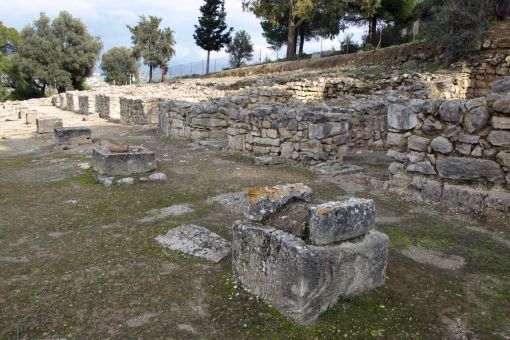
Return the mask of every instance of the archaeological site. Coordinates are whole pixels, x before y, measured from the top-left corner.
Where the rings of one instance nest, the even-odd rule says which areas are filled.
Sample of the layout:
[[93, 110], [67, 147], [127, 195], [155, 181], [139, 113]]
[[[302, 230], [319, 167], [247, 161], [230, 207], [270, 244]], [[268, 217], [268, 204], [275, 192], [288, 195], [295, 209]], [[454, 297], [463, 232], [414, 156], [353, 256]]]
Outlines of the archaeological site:
[[[176, 77], [174, 73], [162, 82], [116, 82], [83, 88], [55, 86], [55, 91], [38, 98], [0, 101], [0, 339], [510, 339], [510, 20], [498, 17], [472, 51], [446, 64], [446, 55], [419, 39], [409, 43], [342, 54], [237, 67], [210, 74]], [[26, 29], [19, 35], [28, 40]], [[258, 1], [242, 1], [249, 6]]]

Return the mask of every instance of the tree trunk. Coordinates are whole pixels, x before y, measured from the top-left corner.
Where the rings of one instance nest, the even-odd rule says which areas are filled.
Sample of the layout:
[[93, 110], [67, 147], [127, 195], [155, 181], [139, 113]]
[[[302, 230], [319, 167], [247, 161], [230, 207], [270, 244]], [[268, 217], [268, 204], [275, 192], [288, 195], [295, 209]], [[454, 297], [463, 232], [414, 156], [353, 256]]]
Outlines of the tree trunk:
[[46, 86], [47, 85], [43, 84], [40, 89], [41, 91], [41, 96], [43, 97], [45, 96], [45, 92]]
[[206, 70], [206, 74], [209, 74], [210, 64], [210, 51], [207, 51], [207, 57]]
[[58, 85], [57, 90], [59, 94], [64, 93], [66, 92], [66, 88], [61, 86], [59, 86]]
[[153, 75], [153, 66], [151, 65], [149, 65], [149, 83], [153, 82], [152, 81]]
[[300, 29], [300, 39], [299, 54], [300, 56], [303, 55], [304, 45], [305, 37], [304, 33], [302, 29]]
[[297, 29], [295, 19], [291, 11], [289, 15], [288, 33], [287, 54], [287, 59], [292, 59], [295, 57], [296, 53], [296, 47], [297, 37], [296, 33]]
[[369, 34], [368, 38], [369, 40], [368, 42], [373, 45], [375, 44], [377, 37], [376, 39], [377, 27], [377, 18], [378, 17], [374, 16], [369, 19]]

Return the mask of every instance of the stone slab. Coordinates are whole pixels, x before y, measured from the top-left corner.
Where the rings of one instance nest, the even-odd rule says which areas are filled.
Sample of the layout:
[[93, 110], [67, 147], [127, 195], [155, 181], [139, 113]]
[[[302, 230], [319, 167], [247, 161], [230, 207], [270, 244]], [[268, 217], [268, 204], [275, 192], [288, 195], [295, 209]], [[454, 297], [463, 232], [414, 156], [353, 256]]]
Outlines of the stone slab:
[[469, 180], [481, 178], [484, 178], [492, 182], [503, 179], [503, 173], [500, 166], [496, 162], [489, 160], [454, 157], [439, 158], [436, 165], [436, 167], [439, 174], [442, 178], [457, 180]]
[[216, 263], [221, 261], [225, 257], [229, 255], [230, 251], [230, 244], [218, 234], [214, 233], [203, 227], [190, 224], [185, 224], [171, 230], [167, 234], [156, 237], [156, 241], [161, 245], [174, 250], [182, 252], [186, 254], [203, 258]]
[[117, 176], [125, 176], [135, 174], [141, 174], [149, 172], [156, 169], [156, 160], [155, 153], [143, 147], [135, 152], [130, 149], [128, 152], [121, 152], [117, 153], [113, 152], [108, 148], [98, 148], [93, 150], [94, 170], [97, 171], [100, 175]]
[[268, 227], [257, 226], [245, 221], [236, 221], [233, 227], [232, 258], [234, 277], [244, 289], [259, 297], [276, 308], [283, 314], [299, 324], [308, 325], [316, 321], [320, 314], [336, 303], [339, 298], [360, 295], [383, 284], [386, 277], [386, 271], [389, 239], [385, 234], [372, 230], [361, 240], [354, 242], [344, 242], [338, 245], [326, 246], [306, 245], [303, 240], [283, 231]]
[[310, 239], [314, 245], [326, 245], [354, 238], [365, 234], [370, 230], [374, 228], [375, 220], [375, 202], [371, 199], [353, 198], [344, 201], [330, 202], [309, 208], [309, 225]]
[[79, 145], [84, 144], [88, 144], [92, 143], [91, 132], [90, 128], [84, 127], [68, 127], [64, 128], [55, 128], [54, 133], [55, 145], [72, 145], [76, 144]]
[[54, 129], [57, 128], [62, 128], [63, 126], [63, 121], [61, 118], [53, 117], [41, 117], [36, 119], [36, 129], [37, 133], [41, 134], [50, 133], [54, 133]]

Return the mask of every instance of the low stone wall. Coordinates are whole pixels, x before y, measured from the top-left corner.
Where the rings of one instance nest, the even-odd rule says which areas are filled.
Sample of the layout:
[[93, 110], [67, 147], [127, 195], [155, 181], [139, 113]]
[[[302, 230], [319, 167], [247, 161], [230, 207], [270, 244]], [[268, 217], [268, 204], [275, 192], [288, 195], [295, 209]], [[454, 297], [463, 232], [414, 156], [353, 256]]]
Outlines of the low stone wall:
[[156, 125], [159, 121], [159, 102], [162, 100], [158, 98], [149, 98], [127, 97], [120, 97], [120, 114], [122, 122], [129, 124], [140, 125]]
[[106, 119], [110, 117], [110, 100], [110, 96], [98, 94], [96, 95], [95, 96], [95, 112], [98, 113], [99, 117], [102, 118]]
[[390, 185], [394, 189], [405, 188], [415, 190], [428, 200], [438, 202], [451, 208], [458, 208], [478, 212], [487, 211], [510, 212], [510, 94], [505, 96], [496, 94], [485, 98], [477, 98], [469, 100], [452, 100], [446, 101], [438, 100], [416, 101], [411, 105], [391, 104], [388, 109], [388, 131], [387, 144], [391, 148], [388, 154], [396, 161], [390, 165], [390, 171], [393, 175]]
[[78, 113], [84, 115], [89, 115], [94, 114], [95, 110], [95, 96], [93, 95], [80, 95], [78, 96], [78, 100], [79, 106]]

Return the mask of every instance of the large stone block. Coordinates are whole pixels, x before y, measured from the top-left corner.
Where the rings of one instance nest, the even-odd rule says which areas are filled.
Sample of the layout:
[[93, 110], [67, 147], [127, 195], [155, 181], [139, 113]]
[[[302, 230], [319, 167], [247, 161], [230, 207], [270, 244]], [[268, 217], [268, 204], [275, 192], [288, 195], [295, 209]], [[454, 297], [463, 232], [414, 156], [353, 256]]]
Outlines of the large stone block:
[[442, 178], [458, 180], [470, 180], [484, 178], [493, 182], [500, 180], [504, 178], [501, 168], [496, 162], [489, 160], [453, 157], [439, 158], [436, 165], [438, 173]]
[[326, 245], [354, 238], [365, 234], [374, 227], [375, 221], [375, 204], [373, 200], [367, 199], [352, 198], [348, 200], [337, 202], [330, 202], [309, 208], [309, 224], [310, 240], [316, 245]]
[[272, 187], [254, 187], [246, 189], [245, 194], [247, 204], [245, 208], [244, 214], [247, 219], [255, 221], [261, 221], [288, 203], [293, 200], [299, 200], [310, 201], [312, 192], [309, 187], [301, 183], [296, 183], [298, 184], [280, 185]]
[[465, 100], [455, 99], [457, 100], [449, 100], [442, 103], [439, 109], [439, 115], [442, 121], [454, 123], [459, 123], [462, 117], [462, 113], [464, 108]]
[[137, 174], [146, 173], [156, 169], [156, 162], [155, 153], [143, 147], [135, 151], [129, 148], [128, 152], [113, 152], [108, 148], [94, 149], [93, 154], [93, 167], [100, 175], [117, 176], [127, 176], [133, 174]]
[[510, 77], [508, 77], [501, 80], [497, 81], [494, 82], [492, 86], [492, 93], [499, 94], [509, 94], [510, 92]]
[[337, 302], [339, 298], [359, 295], [384, 284], [387, 263], [389, 238], [384, 234], [373, 230], [355, 242], [344, 242], [338, 245], [322, 246], [306, 245], [303, 240], [283, 231], [268, 227], [256, 226], [244, 221], [238, 221], [233, 225], [232, 259], [234, 276], [243, 288], [274, 306], [283, 314], [298, 323], [306, 325], [315, 322], [321, 313]]
[[63, 122], [61, 118], [53, 117], [42, 117], [36, 119], [36, 125], [37, 133], [41, 134], [50, 133], [54, 133], [54, 129], [57, 128], [62, 128], [63, 126]]
[[497, 146], [510, 146], [510, 132], [506, 131], [491, 131], [488, 136], [487, 139], [492, 145]]
[[453, 150], [453, 145], [446, 137], [441, 136], [434, 138], [431, 143], [431, 146], [434, 151], [444, 154], [448, 154], [452, 152]]
[[464, 127], [467, 132], [472, 133], [477, 131], [481, 129], [486, 126], [489, 120], [489, 114], [488, 110], [486, 106], [481, 106], [473, 109], [466, 114], [464, 121]]
[[413, 135], [408, 138], [408, 148], [412, 150], [419, 151], [426, 151], [430, 143], [430, 139], [423, 137], [415, 135]]
[[496, 129], [509, 130], [510, 130], [510, 117], [493, 117], [491, 123], [492, 127]]
[[397, 104], [393, 104], [388, 107], [388, 112], [387, 116], [388, 126], [391, 128], [399, 130], [408, 130], [412, 129], [418, 125], [419, 123], [418, 115], [409, 107]]
[[505, 114], [510, 114], [510, 96], [498, 100], [494, 102], [493, 107], [494, 111]]
[[68, 127], [64, 128], [55, 128], [54, 133], [55, 145], [71, 145], [75, 144], [79, 145], [84, 144], [88, 144], [92, 143], [91, 131], [90, 128], [84, 127]]
[[459, 208], [470, 211], [481, 212], [485, 210], [485, 199], [487, 195], [487, 192], [479, 190], [474, 189], [467, 186], [461, 186], [445, 184], [443, 188], [441, 199], [442, 204], [450, 208]]

